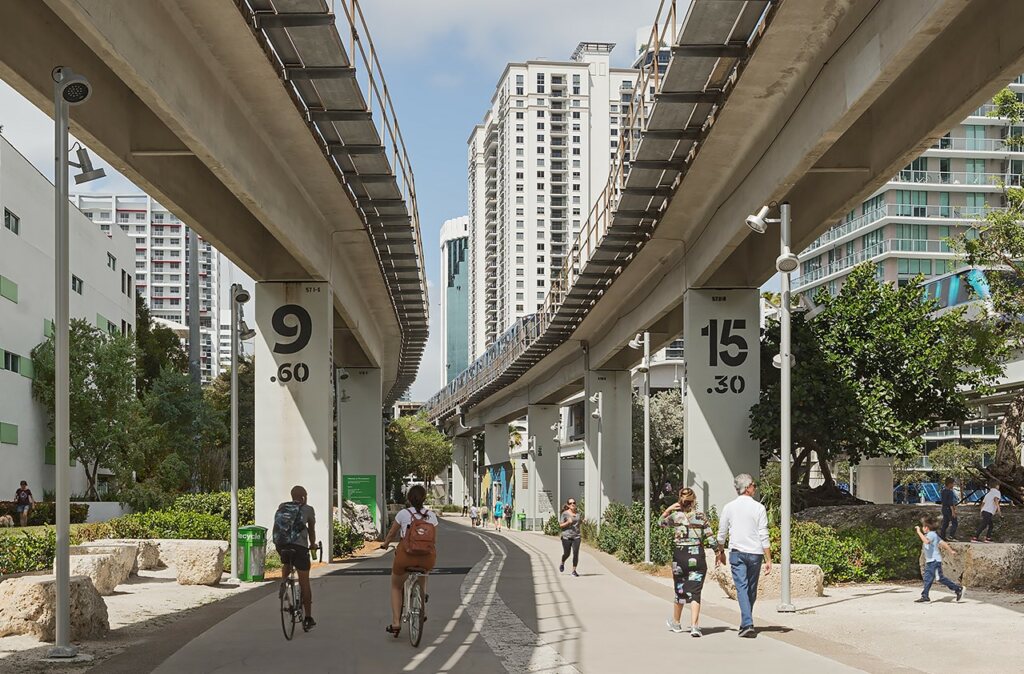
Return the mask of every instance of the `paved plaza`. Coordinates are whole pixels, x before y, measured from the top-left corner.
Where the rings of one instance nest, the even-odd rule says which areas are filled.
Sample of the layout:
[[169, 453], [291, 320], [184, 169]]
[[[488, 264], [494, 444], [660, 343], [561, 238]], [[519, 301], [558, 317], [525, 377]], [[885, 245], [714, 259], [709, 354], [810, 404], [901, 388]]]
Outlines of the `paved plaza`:
[[949, 637], [961, 643], [1008, 643], [1024, 623], [1024, 597], [977, 594], [960, 606], [941, 599], [924, 608], [912, 603], [918, 589], [899, 585], [827, 588], [825, 598], [798, 600], [798, 614], [782, 616], [774, 612], [774, 601], [761, 602], [756, 620], [763, 629], [755, 640], [736, 638], [737, 608], [716, 586], [706, 585], [702, 640], [665, 630], [671, 592], [668, 579], [644, 575], [606, 555], [583, 547], [578, 578], [558, 573], [559, 540], [531, 533], [470, 529], [462, 518], [446, 519], [439, 530], [439, 566], [430, 580], [427, 629], [420, 649], [387, 636], [390, 554], [346, 561], [314, 573], [316, 629], [286, 642], [281, 633], [275, 587], [269, 583], [195, 612], [96, 666], [94, 672], [203, 672], [324, 671], [331, 672], [620, 673], [677, 665], [719, 672], [893, 672], [984, 671], [986, 661], [962, 647], [941, 658], [921, 657]]

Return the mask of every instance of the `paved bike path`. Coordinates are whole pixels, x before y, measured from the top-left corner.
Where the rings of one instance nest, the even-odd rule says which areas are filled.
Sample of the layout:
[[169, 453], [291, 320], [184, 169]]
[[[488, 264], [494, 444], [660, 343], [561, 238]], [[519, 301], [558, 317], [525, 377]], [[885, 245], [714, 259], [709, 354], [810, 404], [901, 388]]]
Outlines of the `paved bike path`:
[[710, 618], [702, 620], [706, 636], [702, 639], [667, 632], [663, 624], [671, 606], [667, 598], [655, 597], [610, 572], [585, 550], [581, 552], [580, 578], [557, 572], [559, 541], [534, 534], [473, 529], [458, 520], [445, 520], [440, 528], [438, 571], [430, 578], [428, 619], [420, 649], [411, 648], [404, 632], [399, 640], [390, 639], [383, 630], [391, 618], [388, 601], [390, 556], [343, 564], [313, 580], [315, 629], [286, 642], [281, 632], [276, 593], [260, 599], [193, 639], [154, 670], [161, 673], [299, 671], [353, 673], [444, 672], [478, 674], [532, 672], [559, 674], [633, 672], [677, 666], [722, 672], [755, 670], [763, 674], [805, 671], [859, 672], [818, 654], [764, 636], [751, 640], [737, 638], [734, 626]]

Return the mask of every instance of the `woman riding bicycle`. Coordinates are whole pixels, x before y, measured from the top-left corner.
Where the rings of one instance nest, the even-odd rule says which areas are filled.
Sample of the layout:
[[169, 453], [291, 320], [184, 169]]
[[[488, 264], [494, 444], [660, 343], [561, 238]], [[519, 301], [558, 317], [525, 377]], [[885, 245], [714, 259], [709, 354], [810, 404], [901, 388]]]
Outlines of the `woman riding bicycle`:
[[[385, 550], [393, 539], [399, 538], [392, 569], [391, 585], [392, 622], [387, 628], [387, 632], [397, 637], [400, 631], [403, 596], [403, 588], [409, 568], [417, 568], [429, 572], [436, 564], [436, 554], [431, 541], [430, 552], [410, 551], [408, 538], [410, 525], [414, 522], [430, 525], [429, 529], [437, 528], [438, 522], [436, 514], [425, 507], [426, 489], [421, 485], [413, 485], [407, 494], [408, 507], [396, 514], [394, 522], [380, 547]], [[426, 579], [425, 575], [419, 580], [423, 593], [426, 598]]]

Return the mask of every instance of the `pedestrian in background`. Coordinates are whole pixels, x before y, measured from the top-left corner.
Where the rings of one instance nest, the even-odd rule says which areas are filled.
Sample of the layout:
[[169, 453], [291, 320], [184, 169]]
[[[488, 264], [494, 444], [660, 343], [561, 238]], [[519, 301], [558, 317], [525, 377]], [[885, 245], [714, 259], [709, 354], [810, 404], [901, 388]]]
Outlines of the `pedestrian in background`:
[[572, 556], [572, 577], [578, 577], [577, 569], [581, 539], [581, 527], [582, 515], [578, 513], [575, 499], [571, 498], [563, 505], [559, 520], [563, 550], [559, 570], [564, 573], [565, 563], [571, 552]]
[[738, 497], [723, 508], [720, 520], [717, 540], [719, 545], [716, 566], [725, 563], [725, 544], [728, 539], [729, 554], [728, 559], [741, 612], [740, 637], [753, 638], [756, 634], [753, 623], [752, 611], [756, 600], [758, 583], [762, 566], [767, 574], [771, 572], [770, 546], [766, 508], [753, 498], [757, 486], [750, 474], [739, 474], [733, 480]]
[[926, 603], [930, 601], [929, 594], [931, 586], [936, 579], [955, 593], [956, 601], [961, 601], [965, 589], [942, 574], [942, 557], [940, 548], [944, 547], [948, 553], [955, 556], [957, 553], [946, 542], [941, 539], [935, 531], [935, 523], [933, 518], [929, 516], [921, 517], [921, 525], [915, 526], [915, 530], [923, 545], [922, 551], [925, 561], [925, 567], [923, 577], [923, 588], [921, 596], [915, 603]]
[[478, 527], [479, 517], [479, 510], [475, 504], [470, 507], [469, 511], [469, 515], [471, 520], [471, 527]]
[[[989, 490], [983, 498], [980, 514], [981, 518], [974, 536], [971, 540], [973, 542], [991, 542], [991, 536], [993, 532], [994, 522], [994, 516], [1000, 512], [1000, 507], [1001, 493], [998, 487], [999, 482], [993, 479], [988, 482]], [[987, 535], [981, 540], [981, 533], [987, 529]]]
[[504, 513], [503, 503], [499, 500], [495, 504], [493, 513], [494, 519], [495, 530], [499, 532], [501, 531], [501, 525]]
[[940, 496], [940, 502], [942, 510], [942, 521], [940, 533], [940, 537], [944, 540], [955, 540], [958, 525], [957, 510], [958, 499], [954, 487], [955, 481], [951, 476], [945, 479], [945, 485]]
[[702, 637], [699, 622], [701, 594], [707, 571], [705, 545], [718, 551], [718, 544], [706, 515], [695, 508], [696, 496], [692, 489], [684, 488], [679, 491], [678, 501], [665, 509], [659, 520], [660, 526], [673, 528], [674, 548], [672, 570], [676, 598], [673, 608], [673, 618], [667, 621], [668, 630], [681, 634], [684, 630], [680, 623], [683, 609], [688, 601], [691, 605], [691, 622], [689, 630], [692, 637]]
[[513, 506], [510, 504], [505, 504], [503, 514], [505, 521], [505, 526], [507, 530], [511, 530], [512, 528]]
[[22, 480], [19, 487], [16, 491], [15, 497], [16, 511], [19, 516], [19, 522], [21, 527], [26, 527], [28, 523], [28, 519], [32, 508], [36, 502], [31, 491], [28, 487], [27, 481]]

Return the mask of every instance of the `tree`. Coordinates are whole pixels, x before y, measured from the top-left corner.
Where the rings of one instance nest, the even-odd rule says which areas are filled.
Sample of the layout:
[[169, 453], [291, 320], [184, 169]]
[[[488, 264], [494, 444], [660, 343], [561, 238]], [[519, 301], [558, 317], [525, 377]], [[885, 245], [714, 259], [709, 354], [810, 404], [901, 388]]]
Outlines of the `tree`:
[[523, 438], [522, 429], [514, 424], [508, 424], [509, 438], [509, 449], [511, 453], [519, 450], [523, 442]]
[[[70, 326], [69, 354], [70, 370], [70, 457], [82, 464], [88, 481], [88, 494], [93, 498], [99, 498], [96, 486], [97, 474], [100, 466], [117, 472], [131, 454], [137, 437], [138, 403], [135, 392], [135, 367], [137, 352], [132, 337], [107, 334], [83, 320], [73, 319]], [[55, 377], [54, 368], [54, 342], [52, 337], [34, 347], [31, 353], [35, 375], [32, 387], [33, 397], [46, 408], [51, 434], [54, 429]]]
[[[812, 451], [816, 454], [825, 481], [818, 493], [837, 493], [830, 466], [841, 454], [854, 463], [869, 457], [909, 458], [919, 453], [921, 433], [939, 420], [961, 421], [968, 416], [965, 390], [984, 390], [999, 373], [1000, 342], [987, 326], [965, 319], [962, 309], [934, 315], [934, 303], [925, 300], [919, 279], [901, 288], [877, 282], [874, 265], [866, 264], [855, 268], [836, 297], [821, 291], [815, 301], [823, 310], [810, 322], [801, 313], [793, 317], [793, 478], [806, 487], [810, 476]], [[779, 447], [779, 373], [772, 365], [772, 356], [778, 353], [779, 324], [772, 319], [762, 337], [761, 400], [751, 409], [751, 436], [760, 441], [763, 455], [777, 456]]]
[[[1024, 314], [1024, 227], [1024, 188], [1003, 185], [1005, 209], [987, 211], [975, 234], [961, 236], [954, 244], [962, 253], [967, 264], [989, 269], [987, 276], [989, 295], [989, 321], [1005, 339], [1008, 347], [1017, 350], [1024, 347], [1024, 323], [1020, 319]], [[1018, 504], [1024, 504], [1024, 469], [1020, 461], [1021, 430], [1024, 425], [1024, 389], [1018, 393], [1007, 408], [1003, 418], [993, 463], [988, 467], [977, 466], [978, 473], [1001, 483], [1005, 494]], [[990, 114], [1008, 119], [1011, 130], [1019, 129], [1024, 121], [1024, 105], [1013, 91], [1005, 88], [994, 97], [995, 110]], [[1003, 142], [1009, 149], [1018, 150], [1024, 148], [1024, 138], [1018, 134], [1010, 134]]]
[[[667, 481], [675, 485], [682, 484], [684, 418], [682, 403], [678, 392], [671, 390], [665, 390], [652, 395], [650, 403], [651, 493], [653, 504], [658, 502], [662, 494], [661, 486]], [[634, 393], [632, 407], [632, 469], [637, 472], [644, 472], [644, 444], [643, 397]]]
[[138, 349], [138, 371], [136, 379], [137, 390], [140, 397], [149, 390], [163, 368], [178, 372], [188, 372], [188, 356], [178, 336], [169, 328], [154, 322], [144, 299], [136, 295], [136, 342]]
[[413, 475], [428, 483], [450, 465], [452, 460], [452, 443], [433, 426], [423, 414], [398, 418], [389, 424], [387, 430], [386, 468], [388, 482], [393, 485], [400, 484], [406, 475]]
[[991, 445], [966, 445], [950, 442], [937, 447], [929, 453], [928, 457], [932, 467], [941, 482], [948, 478], [952, 478], [963, 487], [976, 475], [977, 467], [981, 465], [986, 449]]
[[[239, 452], [239, 487], [254, 487], [254, 361], [252, 357], [240, 356], [238, 367], [239, 424], [238, 440]], [[225, 432], [222, 443], [230, 449], [230, 370], [225, 370], [205, 389], [204, 394], [211, 411], [219, 418]]]

